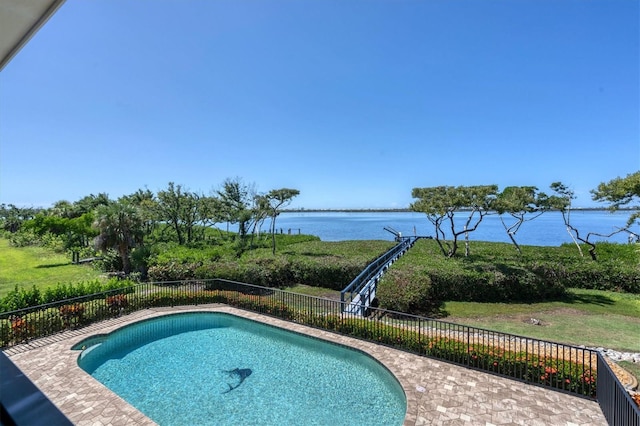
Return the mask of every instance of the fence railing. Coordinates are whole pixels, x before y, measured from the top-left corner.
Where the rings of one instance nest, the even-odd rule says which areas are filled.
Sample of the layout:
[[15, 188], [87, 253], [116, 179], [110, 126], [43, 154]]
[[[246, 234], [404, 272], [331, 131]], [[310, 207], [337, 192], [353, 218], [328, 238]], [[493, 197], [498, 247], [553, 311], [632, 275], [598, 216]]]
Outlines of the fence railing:
[[462, 325], [370, 307], [370, 315], [366, 317], [344, 311], [345, 302], [293, 293], [277, 289], [224, 280], [203, 280], [198, 281], [146, 283], [126, 288], [0, 314], [0, 347], [7, 348], [36, 338], [53, 335], [62, 331], [76, 329], [95, 322], [151, 307], [220, 303], [306, 325], [355, 337], [420, 355], [439, 359], [467, 367], [585, 397], [598, 400], [608, 420], [612, 415], [616, 424], [640, 425], [638, 409], [608, 366], [600, 354], [589, 349]]
[[597, 397], [598, 402], [607, 420], [610, 425], [640, 426], [640, 408], [632, 399], [630, 395], [618, 379], [613, 371], [601, 355], [598, 358], [598, 379], [597, 383], [599, 390]]

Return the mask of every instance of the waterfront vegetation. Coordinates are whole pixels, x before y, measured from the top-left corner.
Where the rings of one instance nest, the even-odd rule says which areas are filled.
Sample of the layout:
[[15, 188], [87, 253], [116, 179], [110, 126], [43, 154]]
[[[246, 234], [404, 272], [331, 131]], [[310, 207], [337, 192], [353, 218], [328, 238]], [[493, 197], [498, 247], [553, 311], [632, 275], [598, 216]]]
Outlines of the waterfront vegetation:
[[[616, 244], [600, 244], [601, 258], [598, 262], [604, 277], [613, 276], [614, 282], [625, 280], [624, 286], [600, 282], [590, 259], [580, 258], [571, 247], [523, 247], [523, 256], [519, 256], [508, 243], [476, 243], [470, 258], [446, 259], [441, 256], [429, 256], [429, 250], [437, 250], [431, 240], [421, 240], [388, 271], [381, 286], [381, 297], [392, 283], [391, 277], [416, 275], [419, 283], [431, 269], [444, 270], [449, 278], [454, 270], [462, 277], [470, 268], [476, 275], [480, 270], [495, 278], [501, 275], [487, 265], [510, 262], [514, 271], [521, 273], [526, 266], [554, 259], [553, 264], [562, 265], [560, 287], [562, 291], [552, 297], [528, 300], [504, 300], [470, 301], [446, 299], [426, 302], [433, 310], [430, 314], [452, 322], [559, 342], [640, 352], [637, 330], [640, 326], [640, 295], [638, 289], [640, 275], [636, 245]], [[226, 255], [220, 247], [194, 248], [168, 244], [151, 262], [150, 270], [157, 268], [173, 275], [167, 276], [171, 280], [215, 278], [225, 278], [262, 285], [275, 286], [294, 292], [338, 300], [340, 291], [373, 259], [393, 245], [387, 241], [363, 241], [321, 242], [315, 237], [281, 234], [278, 254], [274, 257], [268, 246], [248, 252], [241, 258], [237, 258], [231, 249]], [[72, 264], [69, 258], [43, 247], [11, 247], [6, 240], [0, 239], [0, 258], [4, 262], [0, 271], [2, 306], [4, 311], [25, 306], [28, 300], [34, 300], [33, 289], [37, 288], [41, 302], [52, 300], [50, 294], [77, 296], [76, 287], [85, 287], [88, 292], [99, 283], [106, 286], [109, 279], [89, 265]], [[582, 264], [591, 271], [583, 283], [568, 276]], [[480, 277], [494, 294], [488, 299], [499, 299], [502, 284], [486, 282], [486, 278]], [[401, 281], [390, 299], [399, 299], [403, 294]], [[40, 276], [43, 270], [57, 275]], [[10, 294], [12, 303], [8, 305]]]
[[[597, 269], [592, 260], [580, 257], [566, 247], [522, 247], [522, 254], [515, 254], [511, 244], [477, 242], [470, 256], [449, 258], [428, 255], [437, 249], [433, 240], [419, 240], [413, 248], [389, 269], [380, 287], [382, 298], [386, 292], [394, 297], [411, 297], [402, 280], [394, 281], [397, 277], [409, 277], [426, 289], [418, 294], [434, 295], [453, 294], [450, 298], [427, 300], [422, 307], [428, 306], [434, 316], [456, 323], [557, 342], [638, 352], [640, 348], [636, 333], [640, 325], [639, 265], [636, 244], [602, 244]], [[343, 319], [319, 312], [308, 314], [292, 298], [289, 304], [206, 286], [195, 293], [176, 290], [136, 290], [133, 281], [101, 278], [93, 281], [79, 281], [70, 274], [66, 281], [33, 284], [30, 288], [16, 287], [12, 277], [13, 271], [36, 269], [55, 254], [48, 248], [12, 247], [4, 240], [0, 254], [15, 260], [0, 270], [1, 282], [15, 285], [0, 302], [3, 311], [56, 300], [62, 301], [46, 309], [9, 317], [0, 323], [0, 339], [3, 346], [79, 326], [146, 307], [218, 302], [266, 313], [415, 352], [470, 365], [475, 367], [590, 396], [595, 395], [594, 375], [584, 376], [583, 366], [559, 358], [535, 357], [521, 352], [480, 344], [468, 344], [446, 337], [421, 338], [404, 331], [399, 339], [393, 316], [382, 323], [363, 319]], [[230, 246], [234, 239], [211, 240], [210, 246], [189, 247], [166, 243], [149, 260], [149, 274], [171, 274], [172, 281], [189, 280], [196, 283], [212, 278], [227, 278], [337, 300], [340, 292], [366, 265], [394, 244], [387, 241], [363, 241], [323, 242], [312, 236], [279, 234], [278, 251], [275, 256], [268, 244], [248, 251], [241, 256]], [[66, 268], [86, 270], [88, 266], [58, 259], [50, 269]], [[439, 281], [461, 286], [456, 291], [444, 293], [431, 283]], [[68, 298], [108, 290], [95, 300], [85, 299], [65, 302]], [[591, 272], [578, 279], [570, 276], [583, 265]], [[521, 286], [515, 294], [508, 285]], [[24, 282], [35, 282], [22, 275]], [[570, 284], [588, 288], [570, 288]], [[443, 278], [430, 278], [441, 273]]]
[[570, 245], [566, 244], [556, 247], [523, 246], [521, 254], [517, 253], [510, 244], [485, 242], [474, 242], [473, 251], [467, 256], [448, 258], [438, 255], [439, 247], [431, 240], [419, 240], [409, 252], [399, 260], [389, 272], [383, 276], [378, 293], [382, 306], [388, 309], [436, 316], [441, 303], [447, 301], [485, 302], [491, 303], [536, 302], [565, 299], [567, 289], [574, 288], [616, 291], [640, 294], [640, 255], [637, 244], [616, 244], [600, 243], [598, 247], [600, 258], [596, 261], [577, 255]]

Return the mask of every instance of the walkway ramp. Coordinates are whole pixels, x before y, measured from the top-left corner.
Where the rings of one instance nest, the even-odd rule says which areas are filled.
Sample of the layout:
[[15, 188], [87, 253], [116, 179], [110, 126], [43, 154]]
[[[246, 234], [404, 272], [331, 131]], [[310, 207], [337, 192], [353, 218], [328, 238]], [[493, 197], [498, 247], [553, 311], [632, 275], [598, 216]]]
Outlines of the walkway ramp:
[[384, 229], [395, 234], [398, 244], [389, 250], [366, 267], [346, 288], [341, 291], [342, 312], [365, 316], [375, 297], [377, 285], [385, 271], [399, 258], [411, 248], [420, 237], [402, 237], [400, 233], [396, 233], [386, 228]]

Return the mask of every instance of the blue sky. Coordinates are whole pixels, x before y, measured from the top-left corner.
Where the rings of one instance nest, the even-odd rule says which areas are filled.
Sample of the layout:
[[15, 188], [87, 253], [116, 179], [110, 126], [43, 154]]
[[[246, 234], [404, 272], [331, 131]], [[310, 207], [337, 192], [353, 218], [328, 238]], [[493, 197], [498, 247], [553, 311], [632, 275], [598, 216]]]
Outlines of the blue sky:
[[157, 193], [172, 182], [207, 195], [227, 178], [240, 178], [263, 192], [287, 186], [302, 191], [291, 207], [312, 208], [392, 208], [409, 206], [412, 188], [445, 185], [534, 185], [545, 191], [553, 181], [563, 181], [579, 196], [573, 206], [593, 206], [588, 192], [600, 183], [640, 170], [640, 2], [631, 0], [362, 0], [68, 0], [0, 74], [0, 203], [47, 207], [59, 200], [75, 201], [86, 195], [106, 192], [113, 199], [145, 187]]

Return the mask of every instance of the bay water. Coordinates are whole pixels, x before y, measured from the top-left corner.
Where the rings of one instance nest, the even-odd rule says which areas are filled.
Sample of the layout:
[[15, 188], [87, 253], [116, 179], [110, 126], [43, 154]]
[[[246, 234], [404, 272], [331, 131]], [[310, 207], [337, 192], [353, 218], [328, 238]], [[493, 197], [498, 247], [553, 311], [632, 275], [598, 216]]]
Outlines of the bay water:
[[[434, 227], [424, 213], [402, 211], [398, 212], [359, 211], [351, 212], [328, 211], [310, 212], [283, 212], [276, 218], [276, 229], [278, 233], [309, 234], [317, 236], [324, 241], [365, 240], [392, 240], [396, 237], [390, 232], [386, 231], [385, 227], [401, 233], [404, 236], [435, 236]], [[523, 224], [514, 237], [520, 245], [555, 246], [573, 242], [567, 231], [561, 213], [553, 210]], [[570, 212], [570, 223], [579, 230], [581, 237], [585, 238], [589, 232], [608, 235], [625, 226], [627, 220], [631, 214], [630, 210], [612, 213], [607, 210], [575, 210]], [[471, 241], [511, 242], [499, 216], [495, 213], [484, 217], [477, 229], [468, 235]], [[610, 237], [594, 236], [590, 237], [590, 241], [605, 241], [621, 243], [628, 243], [630, 234], [626, 232], [621, 232]], [[461, 230], [469, 212], [458, 212], [455, 216], [456, 230]], [[508, 226], [514, 223], [514, 219], [506, 215], [502, 217]], [[640, 235], [640, 227], [635, 225], [629, 229], [636, 235]], [[452, 235], [446, 222], [443, 228], [447, 232], [447, 239]], [[263, 226], [262, 232], [269, 230], [269, 219]]]

